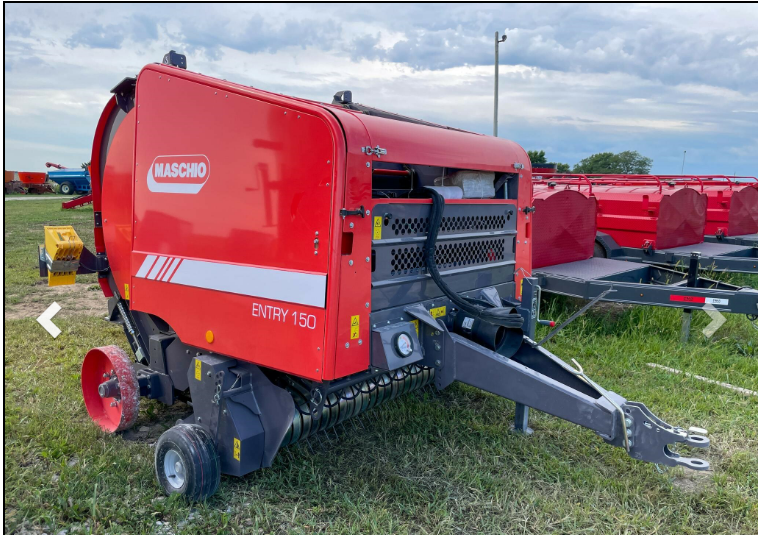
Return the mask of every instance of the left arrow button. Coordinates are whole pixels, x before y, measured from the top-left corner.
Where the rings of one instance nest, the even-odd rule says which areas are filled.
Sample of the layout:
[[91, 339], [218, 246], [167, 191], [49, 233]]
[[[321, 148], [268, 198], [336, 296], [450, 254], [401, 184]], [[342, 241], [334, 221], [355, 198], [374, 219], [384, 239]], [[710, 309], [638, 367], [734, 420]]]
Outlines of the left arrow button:
[[52, 318], [61, 310], [61, 306], [55, 302], [49, 306], [44, 313], [37, 318], [38, 323], [55, 339], [62, 331], [52, 322]]

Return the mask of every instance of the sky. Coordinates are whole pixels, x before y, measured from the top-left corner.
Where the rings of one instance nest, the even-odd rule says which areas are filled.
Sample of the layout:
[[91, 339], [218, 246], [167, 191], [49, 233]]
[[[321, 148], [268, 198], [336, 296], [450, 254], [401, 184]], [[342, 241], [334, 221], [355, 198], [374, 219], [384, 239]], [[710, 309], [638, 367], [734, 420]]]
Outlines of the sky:
[[48, 160], [73, 167], [89, 160], [96, 123], [113, 87], [125, 76], [135, 76], [146, 63], [159, 62], [170, 48], [186, 55], [189, 70], [280, 93], [329, 102], [336, 91], [350, 89], [356, 102], [480, 133], [492, 134], [495, 31], [508, 34], [501, 47], [499, 134], [531, 150], [546, 150], [548, 160], [572, 164], [596, 152], [634, 150], [653, 159], [653, 173], [680, 173], [686, 151], [685, 173], [758, 174], [758, 4], [653, 4], [296, 4], [173, 4], [5, 4], [4, 93], [5, 169], [36, 171]]

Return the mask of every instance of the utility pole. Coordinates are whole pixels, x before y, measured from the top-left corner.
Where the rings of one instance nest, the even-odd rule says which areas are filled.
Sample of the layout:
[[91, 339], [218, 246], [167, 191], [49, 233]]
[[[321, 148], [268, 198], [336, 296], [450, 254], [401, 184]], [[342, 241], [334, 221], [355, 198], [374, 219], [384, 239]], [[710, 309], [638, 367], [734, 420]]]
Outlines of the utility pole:
[[682, 167], [681, 169], [681, 173], [679, 174], [683, 174], [684, 165], [685, 165], [686, 154], [686, 150], [684, 150], [683, 159]]
[[507, 35], [504, 34], [500, 39], [499, 32], [495, 32], [495, 74], [494, 97], [494, 111], [493, 134], [496, 138], [498, 134], [498, 100], [499, 68], [499, 44], [506, 41]]

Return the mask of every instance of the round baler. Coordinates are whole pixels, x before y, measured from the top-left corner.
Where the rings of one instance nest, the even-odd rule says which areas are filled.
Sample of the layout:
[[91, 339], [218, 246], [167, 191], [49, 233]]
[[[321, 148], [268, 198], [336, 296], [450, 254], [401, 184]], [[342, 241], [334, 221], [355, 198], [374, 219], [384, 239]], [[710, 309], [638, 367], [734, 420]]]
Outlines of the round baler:
[[643, 405], [597, 386], [579, 367], [570, 366], [533, 341], [538, 290], [531, 272], [531, 175], [528, 154], [515, 143], [409, 118], [353, 102], [350, 91], [337, 92], [331, 105], [288, 97], [186, 71], [186, 58], [171, 51], [161, 64], [151, 64], [116, 86], [95, 130], [91, 167], [96, 251], [56, 256], [67, 243], [56, 229], [40, 252], [40, 268], [51, 280], [57, 269], [95, 272], [109, 304], [109, 318], [122, 326], [135, 358], [116, 347], [94, 348], [84, 358], [81, 385], [89, 414], [105, 432], [119, 432], [137, 421], [140, 397], [166, 403], [191, 402], [192, 414], [165, 433], [155, 446], [155, 474], [164, 491], [204, 500], [216, 490], [221, 473], [240, 476], [270, 465], [278, 451], [405, 393], [433, 384], [440, 389], [457, 380], [516, 401], [517, 429], [526, 431], [529, 406], [594, 430], [608, 444], [623, 448], [633, 459], [703, 470], [709, 463], [672, 452], [670, 443], [706, 448], [709, 439], [662, 422]]

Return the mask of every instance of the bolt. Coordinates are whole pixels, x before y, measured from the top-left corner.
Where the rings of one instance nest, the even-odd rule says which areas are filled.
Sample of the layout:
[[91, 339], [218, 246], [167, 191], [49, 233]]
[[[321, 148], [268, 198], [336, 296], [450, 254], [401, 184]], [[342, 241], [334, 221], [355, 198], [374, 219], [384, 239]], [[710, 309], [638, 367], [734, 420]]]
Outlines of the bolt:
[[626, 431], [628, 437], [631, 437], [632, 435], [632, 431], [631, 429], [627, 429], [627, 433]]
[[206, 375], [208, 376], [206, 377], [211, 377], [212, 375], [211, 371], [208, 371]]
[[112, 407], [116, 407], [117, 405], [117, 401], [114, 401], [110, 403], [111, 408]]
[[370, 262], [370, 257], [366, 257], [365, 260], [367, 263]]
[[103, 373], [103, 378], [108, 378], [110, 377], [109, 374], [105, 373]]
[[345, 343], [345, 348], [349, 348], [350, 346], [350, 344], [349, 343]]
[[625, 418], [625, 423], [627, 427], [632, 426], [633, 422], [631, 418]]
[[441, 344], [440, 346], [439, 342], [435, 341], [434, 344], [434, 346], [435, 350], [439, 351], [441, 348]]
[[227, 413], [227, 409], [223, 409], [223, 414], [226, 415]]
[[352, 266], [353, 264], [353, 260], [349, 260], [349, 266]]
[[375, 324], [373, 324], [372, 328], [376, 328], [378, 326]]
[[319, 347], [317, 347], [317, 351], [320, 351], [322, 349]]
[[318, 236], [319, 234], [319, 233], [317, 230], [315, 233], [315, 236]]
[[354, 223], [351, 222], [349, 225], [350, 228], [354, 228]]
[[369, 216], [371, 212], [369, 211], [371, 210], [366, 210], [366, 216]]
[[441, 362], [440, 360], [436, 360], [435, 362], [435, 366], [439, 367], [441, 366]]
[[437, 329], [434, 333], [435, 336], [438, 336], [442, 333], [438, 330]]
[[198, 417], [197, 420], [198, 423], [201, 423], [202, 422], [202, 418], [200, 417]]
[[314, 255], [317, 255], [318, 253], [318, 251], [314, 251]]
[[370, 307], [370, 303], [368, 302], [366, 302], [365, 305], [366, 308], [369, 308]]
[[328, 161], [325, 163], [330, 164], [331, 163], [330, 160], [326, 160]]
[[634, 443], [632, 439], [628, 440], [628, 443], [630, 448], [633, 447]]
[[287, 111], [284, 111], [284, 115], [288, 114], [287, 113]]
[[366, 166], [367, 168], [370, 167], [370, 162], [366, 162]]
[[362, 345], [362, 339], [359, 339], [358, 342], [359, 345]]

